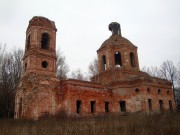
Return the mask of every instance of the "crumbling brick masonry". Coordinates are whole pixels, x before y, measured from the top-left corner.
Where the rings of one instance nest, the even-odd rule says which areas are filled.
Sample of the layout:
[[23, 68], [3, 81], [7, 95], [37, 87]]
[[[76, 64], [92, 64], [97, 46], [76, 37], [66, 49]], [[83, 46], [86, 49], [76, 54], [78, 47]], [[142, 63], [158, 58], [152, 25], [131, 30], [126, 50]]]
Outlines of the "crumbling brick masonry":
[[26, 34], [25, 52], [23, 60], [23, 70], [22, 77], [16, 92], [15, 103], [15, 118], [25, 117], [26, 118], [37, 119], [43, 116], [53, 115], [63, 110], [65, 112], [69, 115], [82, 116], [86, 116], [99, 114], [116, 113], [122, 114], [126, 112], [135, 112], [139, 111], [150, 112], [159, 112], [164, 110], [171, 111], [175, 110], [175, 104], [173, 96], [172, 85], [169, 81], [163, 79], [152, 77], [146, 73], [140, 71], [139, 66], [137, 50], [137, 47], [121, 35], [120, 23], [112, 22], [109, 26], [109, 30], [112, 31], [112, 35], [103, 43], [97, 51], [99, 68], [99, 74], [91, 78], [91, 82], [70, 79], [68, 80], [59, 80], [55, 77], [56, 63], [56, 32], [57, 30], [54, 22], [46, 18], [37, 16], [30, 19]]

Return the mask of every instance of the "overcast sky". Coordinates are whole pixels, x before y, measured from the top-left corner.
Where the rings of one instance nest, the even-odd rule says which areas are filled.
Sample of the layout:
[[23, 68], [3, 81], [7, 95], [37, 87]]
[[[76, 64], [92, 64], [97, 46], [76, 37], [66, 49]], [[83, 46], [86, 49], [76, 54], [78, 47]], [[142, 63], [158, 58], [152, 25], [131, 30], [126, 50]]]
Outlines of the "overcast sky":
[[108, 30], [108, 24], [114, 21], [121, 23], [121, 28], [122, 36], [130, 40], [135, 45], [138, 47], [139, 61], [140, 67], [147, 66], [160, 66], [164, 60], [172, 60], [176, 65], [180, 60], [180, 0], [0, 0], [0, 44], [7, 44], [7, 47], [12, 49], [15, 47], [24, 49], [25, 43], [25, 33], [30, 19], [34, 16], [44, 16], [54, 21], [58, 30], [57, 33], [57, 42], [56, 47], [61, 49], [66, 58], [68, 64], [72, 70], [79, 68], [86, 72], [90, 62], [97, 56], [96, 51], [101, 45], [112, 33]]

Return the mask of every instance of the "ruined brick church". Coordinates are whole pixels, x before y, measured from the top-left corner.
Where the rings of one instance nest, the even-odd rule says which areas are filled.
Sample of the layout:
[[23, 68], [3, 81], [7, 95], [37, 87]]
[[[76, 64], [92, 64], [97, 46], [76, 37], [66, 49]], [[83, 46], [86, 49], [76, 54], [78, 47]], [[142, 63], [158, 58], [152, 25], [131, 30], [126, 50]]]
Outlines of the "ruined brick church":
[[172, 84], [168, 81], [163, 79], [152, 77], [146, 73], [140, 71], [138, 59], [137, 47], [127, 39], [122, 36], [119, 23], [113, 22], [109, 25], [109, 29], [113, 34], [106, 40], [105, 40], [97, 51], [99, 70], [99, 74], [91, 78], [91, 81], [86, 81], [69, 79], [65, 80], [58, 80], [56, 77], [56, 35], [57, 29], [54, 22], [44, 17], [39, 17], [35, 16], [30, 21], [26, 33], [25, 53], [23, 60], [23, 71], [20, 83], [16, 91], [15, 102], [15, 118], [19, 118], [23, 117], [28, 118], [37, 119], [45, 115], [54, 115], [60, 111], [64, 111], [71, 116], [87, 116], [99, 114], [103, 114], [116, 113], [123, 114], [126, 112], [137, 112], [141, 111], [146, 112], [159, 112], [164, 110], [171, 111], [175, 110], [175, 105], [172, 88]]

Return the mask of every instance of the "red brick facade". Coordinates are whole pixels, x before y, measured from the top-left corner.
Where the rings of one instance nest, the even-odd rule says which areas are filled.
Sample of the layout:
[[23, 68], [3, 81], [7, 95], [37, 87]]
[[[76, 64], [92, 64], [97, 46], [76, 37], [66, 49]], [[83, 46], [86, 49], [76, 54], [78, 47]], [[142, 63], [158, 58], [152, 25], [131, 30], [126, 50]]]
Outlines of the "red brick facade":
[[159, 112], [162, 110], [170, 111], [175, 109], [175, 104], [173, 96], [172, 85], [169, 81], [153, 77], [139, 70], [139, 64], [137, 51], [137, 47], [121, 35], [120, 25], [114, 22], [109, 25], [109, 28], [112, 32], [112, 36], [103, 43], [97, 51], [99, 68], [99, 74], [91, 78], [91, 82], [70, 79], [68, 80], [59, 80], [55, 78], [56, 60], [56, 30], [55, 23], [44, 17], [33, 17], [30, 21], [26, 33], [26, 43], [25, 48], [23, 73], [22, 76], [21, 81], [16, 92], [15, 105], [15, 118], [25, 117], [28, 118], [37, 119], [45, 115], [53, 115], [63, 110], [69, 115], [83, 116], [95, 114], [118, 113], [143, 111], [148, 112]]

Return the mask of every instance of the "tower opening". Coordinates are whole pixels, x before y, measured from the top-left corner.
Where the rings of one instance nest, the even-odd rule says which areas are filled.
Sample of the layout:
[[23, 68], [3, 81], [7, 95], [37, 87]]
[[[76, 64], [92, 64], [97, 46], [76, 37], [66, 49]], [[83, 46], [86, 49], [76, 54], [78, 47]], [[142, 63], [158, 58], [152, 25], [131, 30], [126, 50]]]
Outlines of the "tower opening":
[[44, 49], [48, 50], [49, 48], [49, 38], [50, 40], [49, 34], [45, 33], [43, 33], [42, 36], [41, 44], [41, 48]]
[[161, 89], [158, 89], [158, 94], [161, 94]]
[[24, 69], [26, 72], [27, 68], [27, 63], [25, 63]]
[[103, 70], [106, 70], [107, 67], [106, 62], [106, 56], [104, 55], [103, 54], [102, 59]]
[[135, 89], [136, 94], [138, 94], [140, 92], [138, 88]]
[[30, 46], [30, 36], [29, 34], [27, 41], [27, 50], [29, 50]]
[[148, 86], [147, 91], [149, 93], [151, 93], [151, 90]]
[[48, 66], [48, 62], [47, 61], [43, 61], [42, 63], [42, 67], [45, 68], [49, 67]]
[[135, 62], [134, 53], [131, 52], [130, 55], [130, 62], [132, 67], [135, 67]]
[[121, 67], [122, 65], [121, 57], [121, 53], [117, 52], [116, 51], [114, 58], [115, 56], [115, 67]]

